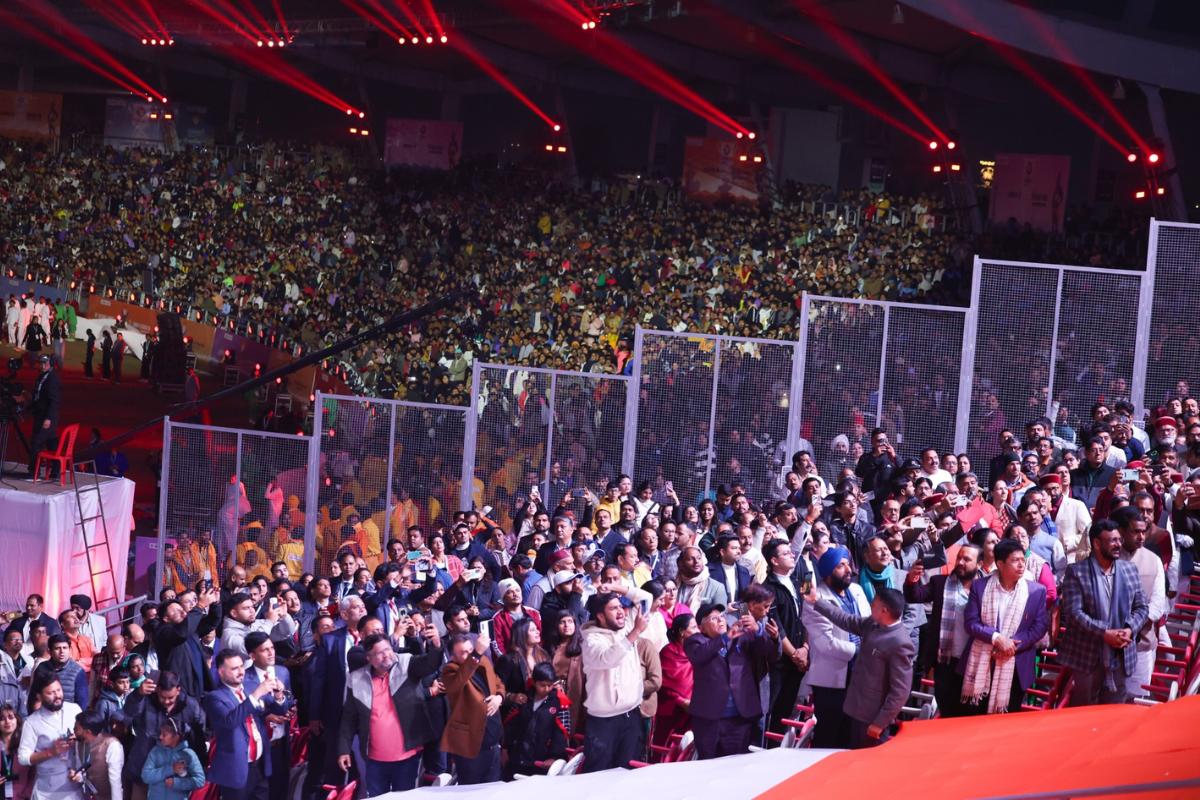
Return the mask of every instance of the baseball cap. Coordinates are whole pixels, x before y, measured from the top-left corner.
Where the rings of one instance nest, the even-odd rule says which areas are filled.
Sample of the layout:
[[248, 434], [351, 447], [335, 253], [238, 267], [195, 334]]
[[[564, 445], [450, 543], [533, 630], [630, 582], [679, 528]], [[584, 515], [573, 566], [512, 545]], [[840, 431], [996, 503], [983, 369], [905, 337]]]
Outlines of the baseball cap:
[[715, 603], [702, 603], [699, 607], [695, 617], [698, 623], [702, 621], [715, 611], [723, 613], [727, 609], [723, 604]]
[[564, 570], [554, 573], [551, 579], [552, 586], [556, 588], [573, 580], [584, 577], [582, 573], [575, 572], [568, 570]]

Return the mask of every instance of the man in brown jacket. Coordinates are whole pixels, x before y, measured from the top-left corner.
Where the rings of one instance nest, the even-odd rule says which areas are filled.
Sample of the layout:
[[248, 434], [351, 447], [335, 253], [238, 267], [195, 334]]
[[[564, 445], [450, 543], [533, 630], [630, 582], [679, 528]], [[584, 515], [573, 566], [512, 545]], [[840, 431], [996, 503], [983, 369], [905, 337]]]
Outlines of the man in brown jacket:
[[468, 635], [459, 633], [452, 636], [449, 643], [451, 661], [443, 667], [441, 678], [450, 708], [450, 714], [442, 739], [442, 751], [453, 755], [459, 785], [467, 785], [498, 781], [501, 777], [500, 745], [503, 737], [499, 711], [504, 691], [503, 683], [496, 677], [491, 661], [486, 655], [491, 643], [487, 634], [480, 634], [473, 643]]

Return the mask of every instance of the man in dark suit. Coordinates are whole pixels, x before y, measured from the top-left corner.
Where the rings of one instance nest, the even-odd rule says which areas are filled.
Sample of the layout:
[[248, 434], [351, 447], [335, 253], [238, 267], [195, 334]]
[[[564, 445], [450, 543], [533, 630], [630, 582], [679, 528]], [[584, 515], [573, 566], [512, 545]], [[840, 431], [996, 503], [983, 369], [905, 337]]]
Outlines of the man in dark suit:
[[982, 550], [978, 545], [964, 543], [960, 547], [952, 573], [948, 575], [935, 575], [926, 583], [920, 581], [925, 569], [919, 560], [908, 572], [904, 585], [905, 600], [909, 603], [932, 603], [932, 613], [929, 621], [931, 634], [926, 641], [936, 653], [928, 653], [923, 663], [934, 663], [934, 692], [940, 715], [944, 717], [960, 716], [963, 712], [961, 704], [962, 675], [958, 668], [959, 659], [969, 642], [963, 616], [970, 594], [971, 586], [978, 574], [978, 565]]
[[1107, 453], [1107, 445], [1101, 437], [1095, 436], [1087, 442], [1084, 461], [1070, 474], [1071, 496], [1082, 502], [1091, 510], [1095, 509], [1100, 493], [1108, 487], [1115, 473], [1115, 469], [1106, 463]]
[[704, 759], [747, 752], [763, 713], [759, 689], [759, 682], [779, 653], [778, 628], [768, 616], [761, 625], [748, 614], [740, 617], [731, 627], [726, 622], [724, 605], [704, 603], [695, 615], [701, 631], [685, 640], [684, 648], [694, 672], [694, 684], [690, 709], [698, 756]]
[[915, 648], [908, 631], [901, 621], [905, 611], [905, 601], [900, 591], [886, 587], [877, 589], [871, 604], [871, 615], [865, 618], [851, 616], [827, 600], [819, 600], [815, 585], [804, 597], [816, 612], [827, 618], [835, 625], [862, 638], [843, 708], [851, 723], [851, 747], [856, 749], [875, 746], [889, 739], [888, 730], [910, 694]]
[[741, 544], [737, 536], [730, 534], [723, 534], [717, 541], [716, 561], [707, 565], [710, 579], [724, 587], [730, 603], [736, 602], [745, 588], [751, 584], [752, 580], [749, 570], [738, 562], [741, 555]]
[[770, 710], [768, 720], [768, 730], [782, 733], [781, 719], [793, 717], [796, 700], [809, 659], [809, 648], [800, 613], [804, 586], [814, 580], [803, 561], [798, 561], [788, 541], [776, 539], [763, 543], [762, 552], [770, 570], [762, 586], [774, 594], [771, 615], [779, 632], [782, 649], [781, 658], [772, 667], [770, 674]]
[[57, 439], [57, 429], [62, 399], [61, 383], [50, 356], [41, 354], [38, 358], [40, 372], [34, 385], [29, 401], [29, 406], [33, 419], [32, 436], [30, 442], [29, 471], [32, 475], [37, 454], [46, 450], [53, 450]]
[[1109, 519], [1094, 524], [1089, 532], [1091, 554], [1089, 558], [1068, 566], [1061, 589], [1061, 617], [1064, 630], [1058, 641], [1059, 662], [1073, 670], [1074, 682], [1069, 704], [1073, 706], [1126, 702], [1128, 698], [1125, 686], [1126, 679], [1135, 672], [1137, 657], [1135, 639], [1149, 617], [1149, 606], [1143, 593], [1137, 567], [1131, 562], [1119, 559], [1122, 540], [1118, 525]]
[[27, 597], [24, 614], [13, 619], [6, 628], [5, 635], [11, 631], [20, 631], [24, 641], [29, 641], [30, 637], [29, 628], [31, 621], [38, 620], [45, 628], [48, 636], [52, 636], [62, 632], [58, 623], [55, 619], [44, 613], [44, 598], [39, 594], [32, 594]]
[[1034, 683], [1036, 649], [1049, 629], [1050, 622], [1045, 586], [1025, 579], [1025, 552], [1019, 540], [1007, 539], [996, 544], [994, 555], [997, 569], [990, 576], [974, 580], [963, 615], [964, 624], [971, 641], [961, 652], [958, 668], [963, 675], [962, 699], [964, 709], [976, 713], [1014, 712], [1020, 710], [1025, 690]]
[[244, 642], [251, 663], [245, 669], [244, 683], [246, 690], [252, 692], [272, 677], [281, 684], [283, 700], [272, 713], [266, 715], [269, 733], [268, 757], [270, 765], [269, 800], [286, 800], [288, 793], [290, 766], [290, 712], [294, 705], [290, 672], [285, 667], [276, 663], [276, 651], [269, 634], [259, 631], [254, 631], [246, 635]]
[[270, 677], [249, 692], [244, 684], [246, 670], [244, 658], [235, 651], [227, 649], [216, 654], [215, 660], [221, 685], [205, 695], [202, 705], [215, 738], [215, 747], [208, 773], [208, 780], [219, 788], [221, 800], [269, 800], [269, 780], [272, 766], [267, 754], [270, 738], [267, 720], [268, 714], [287, 713], [283, 706], [283, 684]]
[[[313, 736], [310, 746], [310, 763], [309, 776], [306, 782], [306, 796], [311, 796], [324, 783], [341, 785], [343, 776], [337, 768], [335, 746], [344, 706], [346, 681], [349, 671], [365, 663], [365, 656], [358, 644], [358, 622], [368, 614], [362, 598], [351, 594], [340, 603], [341, 626], [322, 637], [310, 662], [310, 680], [309, 723]], [[357, 650], [355, 666], [350, 665], [350, 657]]]

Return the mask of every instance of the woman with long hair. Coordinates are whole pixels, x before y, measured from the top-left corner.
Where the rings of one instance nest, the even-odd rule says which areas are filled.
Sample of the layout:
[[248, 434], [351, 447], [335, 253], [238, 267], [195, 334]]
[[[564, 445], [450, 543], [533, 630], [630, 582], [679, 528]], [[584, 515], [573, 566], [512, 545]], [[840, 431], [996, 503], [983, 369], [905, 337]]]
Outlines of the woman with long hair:
[[[8, 703], [0, 705], [0, 766], [4, 780], [4, 797], [10, 797], [14, 800], [28, 800], [32, 795], [34, 779], [34, 768], [30, 766], [22, 766], [17, 759], [17, 752], [21, 737], [22, 719], [16, 707]], [[8, 785], [11, 781], [13, 794], [9, 794]]]
[[672, 734], [685, 731], [690, 723], [690, 707], [693, 685], [693, 668], [684, 650], [684, 640], [699, 631], [694, 618], [689, 610], [674, 617], [667, 631], [668, 644], [659, 653], [663, 679], [658, 694], [658, 706], [654, 721], [652, 743], [664, 747]]
[[996, 518], [992, 526], [1001, 535], [1017, 518], [1017, 513], [1011, 503], [1011, 492], [1003, 478], [999, 478], [992, 484], [989, 501], [997, 513]]
[[[564, 682], [565, 690], [573, 708], [581, 710], [584, 693], [584, 678], [582, 666], [582, 635], [573, 616], [565, 614], [558, 619], [557, 630], [559, 643], [554, 652], [552, 660], [557, 678]], [[585, 716], [581, 711], [576, 717], [576, 731], [581, 728]]]
[[996, 544], [1000, 541], [1000, 536], [996, 531], [990, 528], [978, 528], [970, 534], [969, 541], [981, 549], [981, 553], [978, 567], [980, 575], [987, 576], [995, 571], [994, 549]]
[[514, 621], [504, 655], [500, 656], [495, 665], [497, 675], [505, 685], [505, 702], [511, 706], [520, 706], [528, 699], [530, 679], [534, 668], [538, 663], [549, 661], [551, 657], [542, 646], [541, 632], [529, 616]]
[[434, 531], [428, 536], [427, 545], [431, 554], [431, 564], [437, 571], [437, 581], [446, 589], [459, 578], [464, 568], [461, 559], [457, 556], [446, 552], [445, 536], [439, 531]]

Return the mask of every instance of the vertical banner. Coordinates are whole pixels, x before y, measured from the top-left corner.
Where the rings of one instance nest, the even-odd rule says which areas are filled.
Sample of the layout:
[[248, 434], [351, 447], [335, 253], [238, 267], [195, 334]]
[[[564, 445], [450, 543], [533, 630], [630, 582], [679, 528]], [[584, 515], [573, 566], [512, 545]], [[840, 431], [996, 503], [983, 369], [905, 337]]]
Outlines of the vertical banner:
[[51, 143], [57, 145], [60, 133], [62, 98], [60, 94], [28, 92], [0, 91], [0, 138], [15, 139], [34, 139]]
[[[690, 137], [686, 140], [683, 167], [683, 186], [690, 197], [702, 200], [723, 200], [730, 199], [756, 203], [759, 197], [758, 179], [764, 164], [752, 161], [756, 149], [736, 141], [708, 138]], [[747, 156], [743, 162], [741, 156]]]
[[462, 122], [449, 121], [389, 118], [387, 122], [384, 157], [385, 163], [390, 166], [404, 166], [431, 169], [448, 170], [456, 166], [461, 156], [463, 129]]
[[1068, 186], [1070, 167], [1070, 156], [1034, 154], [1011, 154], [1001, 153], [996, 156], [989, 217], [992, 222], [1003, 225], [1012, 219], [1019, 225], [1029, 224], [1034, 229], [1046, 231], [1062, 231], [1065, 212], [1065, 197]]

